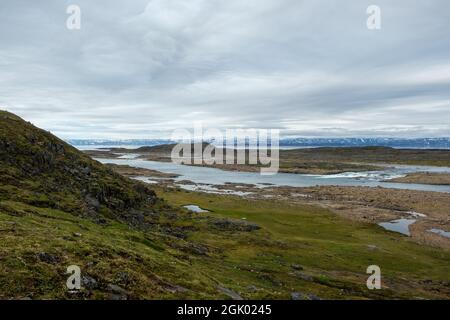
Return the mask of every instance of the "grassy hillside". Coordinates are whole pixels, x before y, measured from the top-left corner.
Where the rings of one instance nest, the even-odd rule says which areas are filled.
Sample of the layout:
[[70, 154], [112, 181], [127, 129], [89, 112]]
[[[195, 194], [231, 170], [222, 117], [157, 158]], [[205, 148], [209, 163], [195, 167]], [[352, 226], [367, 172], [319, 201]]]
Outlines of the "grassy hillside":
[[139, 221], [132, 221], [141, 218], [140, 210], [149, 211], [157, 201], [155, 194], [145, 185], [123, 177], [85, 155], [48, 132], [37, 128], [31, 124], [8, 112], [0, 111], [0, 178], [2, 182], [0, 189], [0, 199], [18, 201], [32, 206], [57, 209], [77, 215], [90, 218], [100, 222], [105, 222], [109, 219], [118, 219], [134, 223]]

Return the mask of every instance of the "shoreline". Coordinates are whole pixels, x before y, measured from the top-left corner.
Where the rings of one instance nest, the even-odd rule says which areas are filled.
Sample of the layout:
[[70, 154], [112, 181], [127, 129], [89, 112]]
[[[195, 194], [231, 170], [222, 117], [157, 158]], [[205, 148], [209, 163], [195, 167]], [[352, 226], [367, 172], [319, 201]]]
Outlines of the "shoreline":
[[396, 178], [388, 180], [385, 182], [398, 183], [422, 184], [435, 185], [450, 185], [450, 173], [441, 173], [419, 172], [416, 173], [412, 173], [408, 174], [404, 177]]
[[[135, 175], [131, 174], [127, 176], [146, 182], [142, 177], [147, 177], [153, 181], [152, 185], [168, 190], [188, 190], [195, 193], [219, 194], [225, 197], [237, 196], [248, 201], [258, 201], [270, 200], [282, 203], [283, 205], [290, 204], [310, 205], [327, 209], [335, 214], [348, 220], [371, 224], [377, 224], [402, 219], [412, 218], [410, 212], [419, 213], [415, 222], [410, 229], [412, 241], [450, 251], [450, 239], [428, 231], [432, 229], [450, 230], [450, 219], [448, 215], [450, 208], [449, 195], [441, 192], [427, 191], [419, 191], [403, 189], [394, 189], [379, 187], [347, 186], [332, 186], [298, 187], [267, 185], [263, 187], [245, 183], [226, 183], [222, 185], [204, 185], [187, 180], [175, 181], [171, 175], [153, 170], [133, 168]], [[126, 166], [115, 165], [110, 168], [120, 173], [126, 172]]]
[[[421, 166], [450, 167], [450, 150], [424, 149], [396, 149], [380, 147], [344, 147], [338, 148], [292, 149], [279, 151], [279, 173], [330, 175], [351, 172], [379, 171], [384, 169], [388, 166], [404, 165]], [[82, 150], [90, 156], [97, 158], [111, 158], [116, 159], [131, 154], [136, 155], [136, 159], [163, 162], [171, 162], [171, 151], [174, 145], [159, 145], [150, 147], [141, 147], [136, 149], [112, 148], [105, 150]], [[264, 166], [245, 164], [185, 164], [185, 165], [215, 168], [228, 171], [249, 172], [257, 172]], [[246, 150], [246, 159], [250, 156]], [[204, 143], [203, 148], [208, 145]]]

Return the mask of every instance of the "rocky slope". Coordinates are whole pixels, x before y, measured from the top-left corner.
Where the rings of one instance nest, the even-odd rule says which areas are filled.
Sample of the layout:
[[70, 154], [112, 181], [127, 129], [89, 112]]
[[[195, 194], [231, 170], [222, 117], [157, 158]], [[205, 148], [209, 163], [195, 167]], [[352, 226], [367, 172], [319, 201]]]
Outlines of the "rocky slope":
[[0, 111], [0, 179], [2, 183], [0, 187], [0, 199], [17, 201], [39, 207], [58, 209], [78, 216], [89, 217], [100, 223], [104, 222], [108, 219], [114, 219], [125, 220], [132, 223], [137, 223], [144, 218], [143, 214], [147, 211], [151, 211], [157, 200], [154, 192], [145, 185], [126, 178], [114, 172], [107, 167], [90, 158], [48, 132], [40, 129], [12, 114], [4, 111]]

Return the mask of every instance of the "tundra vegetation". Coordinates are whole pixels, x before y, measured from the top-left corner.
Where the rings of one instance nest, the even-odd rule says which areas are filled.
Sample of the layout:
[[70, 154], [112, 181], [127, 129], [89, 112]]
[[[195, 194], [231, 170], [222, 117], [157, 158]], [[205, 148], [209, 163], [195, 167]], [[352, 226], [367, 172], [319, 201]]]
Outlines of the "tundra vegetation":
[[[162, 185], [148, 185], [125, 177], [85, 155], [48, 132], [39, 129], [10, 113], [0, 111], [0, 299], [175, 299], [182, 298], [205, 299], [389, 299], [396, 298], [450, 299], [449, 274], [450, 251], [435, 247], [421, 245], [404, 236], [386, 231], [375, 225], [342, 217], [323, 207], [299, 203], [190, 192]], [[66, 289], [67, 268], [71, 265], [79, 265], [82, 275], [82, 291], [70, 292]], [[367, 290], [367, 266], [380, 265], [382, 273], [382, 290]], [[196, 204], [210, 212], [197, 214], [182, 208], [188, 204]]]

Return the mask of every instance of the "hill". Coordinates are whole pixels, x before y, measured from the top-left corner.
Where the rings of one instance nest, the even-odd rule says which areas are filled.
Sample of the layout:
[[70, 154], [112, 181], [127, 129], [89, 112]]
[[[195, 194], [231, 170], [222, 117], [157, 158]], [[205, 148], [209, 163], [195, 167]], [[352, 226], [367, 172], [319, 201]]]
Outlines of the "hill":
[[108, 219], [125, 220], [129, 222], [138, 218], [137, 210], [150, 210], [157, 200], [155, 193], [145, 185], [126, 178], [114, 172], [107, 167], [81, 153], [73, 147], [49, 133], [40, 129], [12, 114], [4, 111], [0, 111], [0, 178], [2, 182], [0, 189], [0, 196], [2, 200], [12, 200], [35, 206], [61, 210], [79, 216], [91, 218], [98, 222], [104, 222]]

